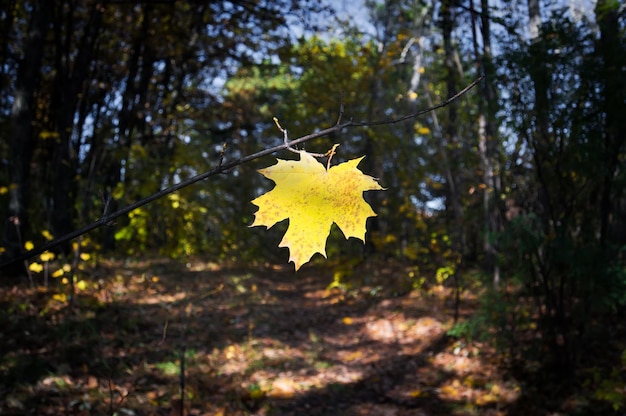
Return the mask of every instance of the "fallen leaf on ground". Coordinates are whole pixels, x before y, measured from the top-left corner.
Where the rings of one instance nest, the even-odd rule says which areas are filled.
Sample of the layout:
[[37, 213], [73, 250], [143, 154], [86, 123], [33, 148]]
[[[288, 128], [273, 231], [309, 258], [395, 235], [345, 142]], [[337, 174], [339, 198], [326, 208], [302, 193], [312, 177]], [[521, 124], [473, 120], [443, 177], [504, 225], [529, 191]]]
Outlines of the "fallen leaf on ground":
[[267, 394], [272, 397], [283, 398], [289, 398], [293, 396], [297, 388], [295, 384], [292, 380], [283, 378], [279, 378], [272, 382], [271, 391]]

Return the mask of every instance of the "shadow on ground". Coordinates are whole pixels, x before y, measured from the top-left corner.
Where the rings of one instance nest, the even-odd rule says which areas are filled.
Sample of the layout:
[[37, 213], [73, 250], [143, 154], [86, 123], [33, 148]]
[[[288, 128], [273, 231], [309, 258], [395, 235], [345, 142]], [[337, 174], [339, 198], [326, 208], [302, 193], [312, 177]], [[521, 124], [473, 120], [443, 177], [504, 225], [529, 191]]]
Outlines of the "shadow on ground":
[[[519, 403], [523, 396], [520, 384], [504, 375], [487, 359], [488, 347], [471, 346], [445, 336], [451, 324], [450, 293], [443, 288], [422, 292], [389, 290], [402, 270], [364, 274], [357, 289], [327, 289], [332, 280], [333, 271], [311, 268], [295, 273], [287, 267], [261, 267], [254, 269], [223, 268], [199, 262], [185, 265], [164, 261], [138, 261], [131, 264], [108, 263], [94, 270], [71, 307], [62, 295], [65, 288], [29, 289], [25, 286], [5, 284], [1, 289], [0, 398], [0, 413], [8, 415], [36, 414], [119, 415], [177, 415], [183, 406], [187, 415], [471, 415], [524, 414], [528, 407]], [[461, 313], [468, 317], [476, 304], [471, 296], [462, 298]]]

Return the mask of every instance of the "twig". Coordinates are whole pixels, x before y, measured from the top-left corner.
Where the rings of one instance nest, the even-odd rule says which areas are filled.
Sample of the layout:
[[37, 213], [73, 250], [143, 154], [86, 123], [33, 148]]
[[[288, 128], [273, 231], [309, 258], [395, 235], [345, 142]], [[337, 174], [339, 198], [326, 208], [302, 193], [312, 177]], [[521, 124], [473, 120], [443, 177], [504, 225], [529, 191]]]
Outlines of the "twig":
[[341, 122], [344, 112], [344, 97], [342, 92], [340, 103], [340, 107], [338, 117], [336, 122], [335, 125], [339, 125]]
[[284, 134], [284, 143], [229, 162], [221, 163], [216, 167], [208, 171], [185, 180], [166, 188], [110, 214], [105, 215], [96, 221], [75, 231], [36, 247], [1, 264], [0, 271], [17, 262], [26, 260], [96, 229], [109, 224], [115, 219], [176, 191], [238, 166], [285, 149], [292, 149], [298, 152], [293, 146], [316, 138], [323, 137], [339, 132], [348, 127], [371, 127], [380, 125], [393, 124], [420, 116], [446, 106], [466, 93], [483, 80], [485, 76], [481, 76], [456, 94], [437, 105], [430, 108], [406, 115], [396, 119], [391, 119], [368, 122], [356, 122], [352, 120], [341, 123], [339, 118], [337, 123], [331, 127], [289, 141], [285, 130], [279, 125], [277, 120], [274, 121]]
[[108, 380], [109, 396], [109, 414], [112, 415], [114, 414], [114, 392], [111, 379], [109, 376]]
[[[300, 154], [304, 151], [293, 148], [289, 143], [288, 134], [288, 133], [287, 129], [284, 129], [280, 124], [277, 117], [273, 117], [273, 120], [278, 129], [283, 133], [283, 143], [287, 146], [287, 150], [288, 150], [294, 153]], [[306, 152], [309, 153], [311, 156], [321, 158], [327, 156], [324, 154]]]
[[180, 399], [180, 415], [183, 416], [185, 413], [185, 397], [186, 383], [185, 372], [186, 362], [185, 364], [186, 356], [186, 338], [188, 327], [189, 310], [193, 306], [189, 303], [185, 308], [182, 316], [183, 320], [183, 324], [181, 330], [180, 335], [182, 347], [180, 353], [180, 368], [179, 366], [180, 373], [179, 377]]
[[336, 153], [335, 151], [339, 144], [334, 144], [331, 149], [323, 155], [328, 157], [327, 166], [327, 170], [331, 169], [330, 168], [330, 165], [332, 158]]
[[[111, 195], [106, 191], [102, 193], [101, 198], [104, 204], [103, 212], [101, 218], [105, 217], [109, 212], [110, 205], [111, 199]], [[107, 224], [107, 226], [112, 226], [116, 224], [112, 223], [112, 222]]]
[[160, 345], [165, 342], [165, 341], [167, 337], [167, 332], [169, 320], [166, 320], [162, 331], [162, 337], [158, 344], [159, 345]]
[[410, 119], [415, 118], [419, 116], [433, 111], [448, 105], [466, 93], [473, 88], [485, 78], [484, 74], [460, 91], [439, 104], [424, 110], [422, 110], [394, 119], [388, 119], [370, 122], [352, 122], [348, 125], [353, 126], [369, 127], [381, 125], [394, 124]]
[[219, 155], [218, 166], [219, 167], [221, 167], [223, 163], [224, 158], [226, 149], [227, 147], [227, 142], [224, 142], [222, 146], [222, 148]]
[[300, 153], [300, 151], [289, 146], [288, 143], [289, 142], [288, 137], [288, 133], [286, 129], [282, 128], [277, 117], [273, 117], [273, 121], [278, 129], [283, 133], [283, 143], [288, 146], [287, 149], [292, 152], [296, 153]]

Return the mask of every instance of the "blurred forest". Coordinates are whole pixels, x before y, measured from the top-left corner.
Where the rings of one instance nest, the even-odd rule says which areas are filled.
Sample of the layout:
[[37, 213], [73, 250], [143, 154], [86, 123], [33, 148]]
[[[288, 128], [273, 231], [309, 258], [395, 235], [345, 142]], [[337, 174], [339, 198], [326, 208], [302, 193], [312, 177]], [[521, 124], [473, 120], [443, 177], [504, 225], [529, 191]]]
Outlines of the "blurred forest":
[[[298, 274], [281, 269], [275, 273], [295, 284], [322, 269], [322, 289], [345, 300], [367, 288], [368, 297], [432, 296], [439, 292], [448, 312], [441, 338], [466, 351], [493, 351], [490, 361], [518, 382], [516, 402], [540, 397], [540, 410], [497, 400], [503, 396], [486, 389], [494, 400], [454, 399], [473, 403], [473, 414], [601, 414], [624, 411], [626, 397], [626, 8], [620, 0], [570, 1], [530, 0], [366, 0], [360, 5], [348, 1], [276, 0], [191, 1], [183, 0], [0, 0], [0, 174], [1, 262], [79, 228], [109, 213], [228, 161], [280, 144], [283, 136], [271, 119], [277, 117], [292, 139], [334, 125], [343, 105], [345, 118], [360, 121], [390, 120], [439, 104], [483, 74], [485, 78], [474, 90], [443, 108], [418, 118], [368, 128], [356, 127], [305, 143], [307, 151], [324, 152], [339, 142], [335, 163], [365, 155], [361, 170], [379, 179], [387, 191], [365, 194], [378, 216], [368, 220], [367, 243], [347, 240], [334, 228], [328, 241], [328, 261], [317, 257]], [[266, 156], [159, 199], [102, 228], [27, 261], [2, 270], [2, 354], [0, 396], [8, 397], [0, 408], [18, 415], [30, 406], [16, 385], [35, 383], [17, 358], [31, 341], [19, 331], [45, 317], [53, 299], [56, 326], [62, 315], [75, 320], [79, 296], [105, 288], [107, 278], [142, 278], [157, 285], [164, 274], [188, 277], [167, 287], [173, 297], [183, 284], [196, 285], [186, 273], [201, 261], [218, 270], [245, 270], [206, 290], [215, 294], [232, 283], [232, 299], [264, 285], [241, 283], [257, 271], [267, 284], [272, 269], [288, 262], [286, 250], [277, 248], [286, 223], [268, 230], [250, 227], [255, 209], [249, 202], [273, 186], [255, 170], [275, 163]], [[206, 408], [202, 414], [288, 414], [257, 402], [268, 397], [263, 383], [249, 384], [239, 407]], [[413, 389], [409, 399], [418, 401], [393, 414], [454, 414], [450, 407], [430, 403], [426, 413], [411, 413], [436, 390]], [[84, 414], [122, 414], [110, 404]], [[171, 308], [181, 316], [194, 316], [174, 299]], [[231, 337], [222, 344], [225, 361], [235, 342]], [[333, 390], [317, 400], [336, 400], [341, 390]], [[99, 299], [96, 317], [110, 312]], [[252, 314], [251, 299], [236, 305]], [[320, 337], [304, 328], [310, 345]], [[63, 368], [41, 370], [43, 374], [63, 374]], [[213, 276], [205, 266], [195, 279]], [[336, 315], [341, 324], [350, 325], [353, 318]], [[42, 346], [62, 335], [51, 331]], [[318, 414], [373, 414], [328, 411]], [[249, 323], [247, 341], [255, 335]]]

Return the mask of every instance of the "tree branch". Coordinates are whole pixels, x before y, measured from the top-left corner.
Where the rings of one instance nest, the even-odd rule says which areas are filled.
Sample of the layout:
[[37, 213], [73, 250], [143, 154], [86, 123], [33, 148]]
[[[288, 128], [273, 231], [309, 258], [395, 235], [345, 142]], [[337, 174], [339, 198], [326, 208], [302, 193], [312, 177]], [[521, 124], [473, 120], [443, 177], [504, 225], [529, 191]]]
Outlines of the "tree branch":
[[0, 271], [17, 262], [26, 260], [96, 229], [106, 225], [110, 225], [115, 219], [165, 196], [198, 182], [226, 171], [235, 167], [281, 150], [289, 149], [296, 145], [313, 139], [330, 135], [349, 127], [370, 127], [389, 124], [393, 124], [420, 116], [436, 110], [449, 104], [463, 95], [483, 80], [485, 76], [481, 76], [456, 94], [441, 103], [430, 108], [413, 113], [394, 119], [388, 119], [370, 122], [356, 122], [352, 120], [341, 122], [341, 118], [331, 127], [295, 139], [241, 158], [236, 160], [224, 163], [219, 163], [217, 167], [176, 184], [138, 201], [110, 214], [104, 212], [102, 217], [96, 221], [75, 231], [36, 247], [12, 259], [0, 264]]

